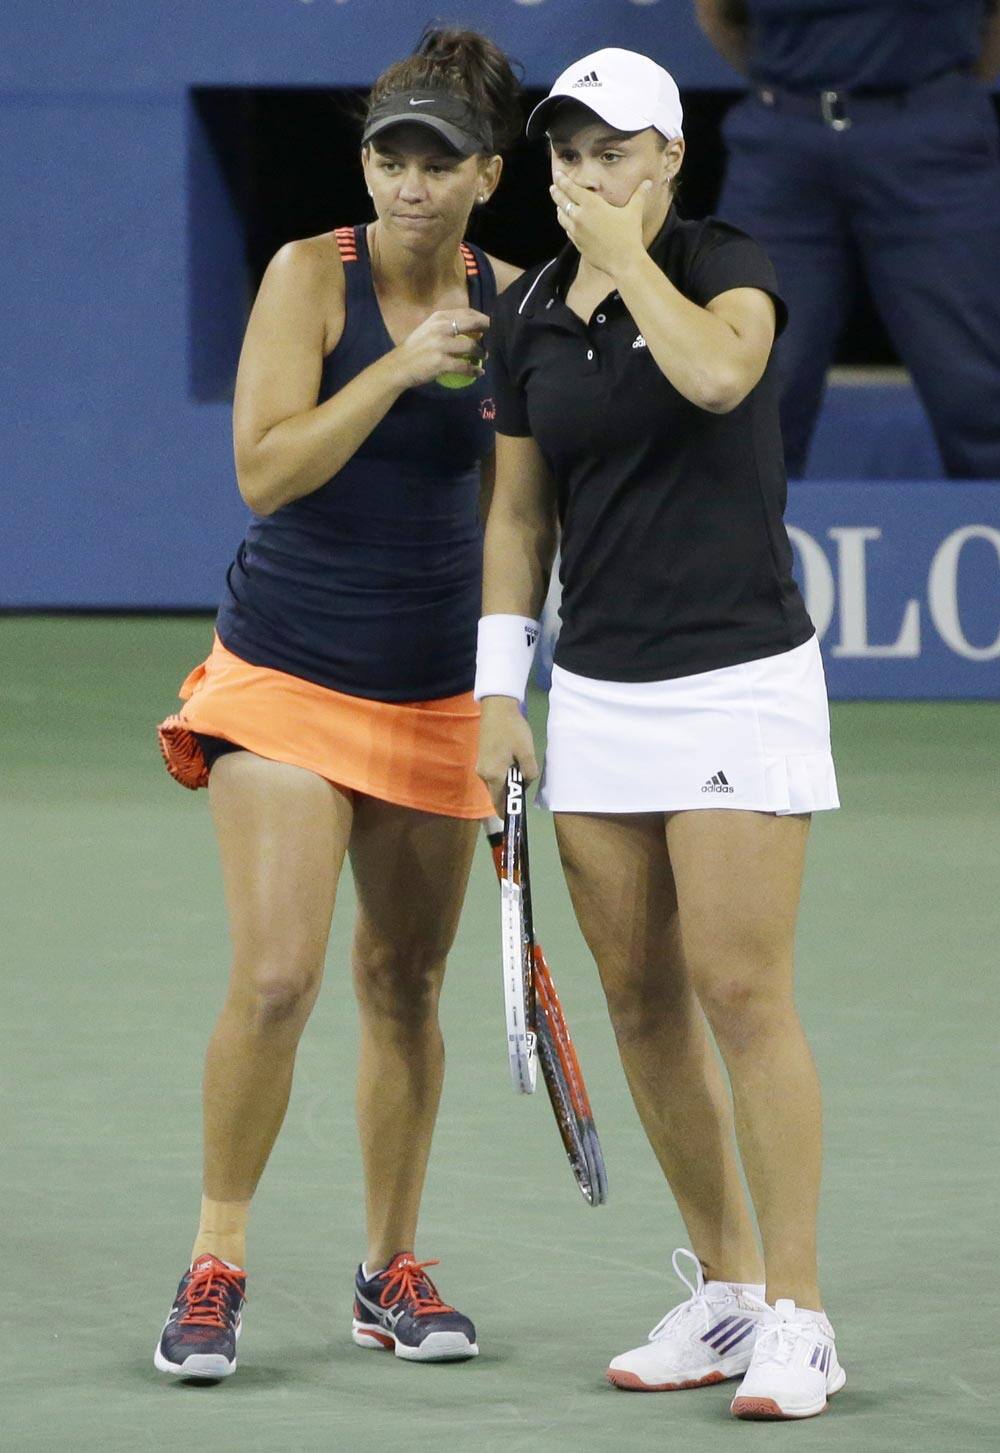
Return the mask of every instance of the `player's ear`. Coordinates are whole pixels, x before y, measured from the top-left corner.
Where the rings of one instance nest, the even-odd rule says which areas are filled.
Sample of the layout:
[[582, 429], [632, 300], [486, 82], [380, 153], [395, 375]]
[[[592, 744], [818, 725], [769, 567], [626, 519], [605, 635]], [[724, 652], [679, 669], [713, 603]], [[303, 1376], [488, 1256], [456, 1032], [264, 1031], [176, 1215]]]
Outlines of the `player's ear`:
[[499, 182], [503, 166], [502, 156], [496, 155], [491, 157], [479, 157], [476, 199], [478, 203], [484, 203], [490, 199]]
[[671, 184], [682, 168], [685, 151], [685, 143], [683, 138], [676, 138], [666, 142], [661, 158], [663, 181]]

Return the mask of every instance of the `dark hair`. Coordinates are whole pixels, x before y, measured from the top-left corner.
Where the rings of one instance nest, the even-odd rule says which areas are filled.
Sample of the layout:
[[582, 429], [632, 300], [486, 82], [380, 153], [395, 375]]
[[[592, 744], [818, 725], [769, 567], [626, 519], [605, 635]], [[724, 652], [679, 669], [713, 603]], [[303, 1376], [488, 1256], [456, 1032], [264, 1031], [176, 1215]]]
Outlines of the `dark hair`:
[[413, 54], [393, 64], [376, 80], [368, 100], [368, 115], [377, 103], [398, 92], [417, 89], [444, 91], [463, 98], [477, 114], [489, 121], [495, 151], [502, 151], [518, 136], [522, 128], [521, 92], [519, 82], [506, 55], [488, 38], [475, 31], [430, 25], [425, 29]]

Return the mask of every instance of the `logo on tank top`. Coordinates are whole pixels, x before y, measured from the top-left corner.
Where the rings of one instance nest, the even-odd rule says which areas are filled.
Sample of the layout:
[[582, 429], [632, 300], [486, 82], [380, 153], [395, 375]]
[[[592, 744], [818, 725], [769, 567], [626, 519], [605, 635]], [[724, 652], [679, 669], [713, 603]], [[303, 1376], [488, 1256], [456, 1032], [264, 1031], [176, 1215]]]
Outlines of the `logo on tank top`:
[[721, 769], [705, 782], [701, 789], [702, 793], [723, 793], [732, 794], [735, 790], [729, 783], [723, 771]]
[[496, 415], [496, 406], [494, 398], [486, 398], [481, 402], [479, 410], [481, 419], [485, 422], [491, 422], [495, 421]]
[[641, 333], [637, 335], [632, 345], [633, 350], [647, 347], [646, 341]]

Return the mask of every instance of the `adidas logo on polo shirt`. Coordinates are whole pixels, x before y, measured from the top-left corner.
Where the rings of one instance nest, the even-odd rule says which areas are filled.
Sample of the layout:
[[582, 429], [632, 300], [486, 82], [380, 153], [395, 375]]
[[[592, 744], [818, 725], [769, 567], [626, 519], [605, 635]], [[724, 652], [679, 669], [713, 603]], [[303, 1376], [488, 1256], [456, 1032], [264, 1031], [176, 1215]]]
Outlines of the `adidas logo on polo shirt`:
[[594, 70], [574, 83], [572, 89], [587, 87], [597, 86], [602, 84]]
[[708, 779], [701, 789], [702, 793], [726, 793], [730, 794], [734, 792], [734, 788], [729, 783], [724, 773], [721, 769], [709, 779]]

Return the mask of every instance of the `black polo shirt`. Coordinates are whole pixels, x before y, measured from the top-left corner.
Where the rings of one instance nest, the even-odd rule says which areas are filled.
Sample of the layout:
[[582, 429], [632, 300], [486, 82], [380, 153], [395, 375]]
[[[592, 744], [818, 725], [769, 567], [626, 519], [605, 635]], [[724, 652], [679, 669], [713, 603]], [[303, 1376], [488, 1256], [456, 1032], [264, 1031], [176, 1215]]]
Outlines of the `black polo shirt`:
[[[668, 679], [778, 654], [805, 642], [814, 631], [791, 573], [791, 551], [783, 521], [786, 493], [773, 357], [759, 385], [729, 414], [712, 414], [687, 401], [663, 376], [620, 297], [611, 291], [585, 324], [563, 302], [577, 266], [578, 252], [570, 245], [553, 261], [524, 275], [498, 299], [492, 330], [498, 433], [535, 438], [557, 484], [561, 527], [562, 626], [555, 663], [585, 677], [627, 682]], [[682, 221], [672, 208], [649, 253], [683, 294], [701, 306], [730, 288], [757, 287], [774, 297], [780, 329], [786, 317], [771, 263], [755, 241], [719, 220]]]

